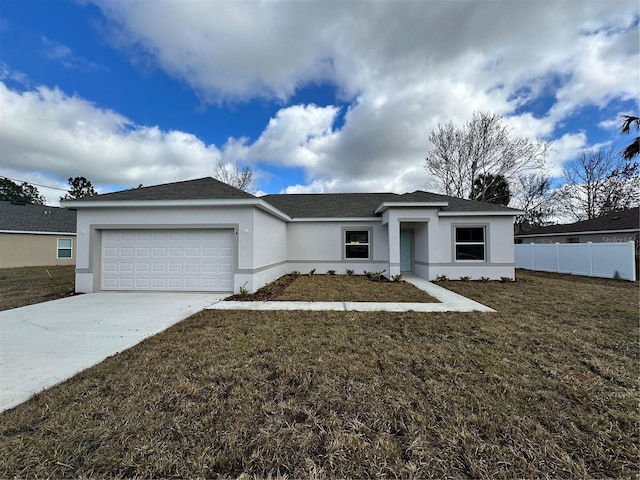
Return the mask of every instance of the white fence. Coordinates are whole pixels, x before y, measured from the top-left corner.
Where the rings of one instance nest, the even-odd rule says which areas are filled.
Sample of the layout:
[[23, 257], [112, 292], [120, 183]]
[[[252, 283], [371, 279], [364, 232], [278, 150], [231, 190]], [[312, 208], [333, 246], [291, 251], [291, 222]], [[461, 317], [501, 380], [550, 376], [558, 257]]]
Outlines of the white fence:
[[612, 278], [618, 273], [620, 279], [636, 281], [635, 258], [635, 248], [634, 241], [629, 242], [609, 243], [525, 244], [515, 245], [515, 264], [517, 268], [597, 277]]

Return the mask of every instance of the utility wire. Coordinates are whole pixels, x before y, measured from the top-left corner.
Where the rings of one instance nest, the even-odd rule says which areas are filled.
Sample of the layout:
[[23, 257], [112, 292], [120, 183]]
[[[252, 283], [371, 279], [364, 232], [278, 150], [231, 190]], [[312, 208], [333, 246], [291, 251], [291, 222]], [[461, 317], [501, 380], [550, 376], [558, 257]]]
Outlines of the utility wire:
[[68, 192], [70, 192], [70, 190], [62, 188], [45, 185], [26, 181], [8, 177], [4, 176], [2, 178], [16, 182], [20, 182], [29, 184], [46, 188], [63, 191]]

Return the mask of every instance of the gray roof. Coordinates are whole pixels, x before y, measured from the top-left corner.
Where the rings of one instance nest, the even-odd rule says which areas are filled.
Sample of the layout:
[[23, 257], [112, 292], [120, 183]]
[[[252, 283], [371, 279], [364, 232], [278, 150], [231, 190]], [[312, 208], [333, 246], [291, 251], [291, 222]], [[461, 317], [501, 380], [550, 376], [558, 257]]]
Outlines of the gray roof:
[[443, 211], [478, 212], [511, 212], [515, 215], [518, 211], [505, 207], [485, 202], [472, 201], [418, 190], [414, 192], [400, 195], [393, 193], [346, 193], [324, 194], [277, 194], [260, 197], [292, 218], [325, 218], [374, 217], [376, 209], [384, 202], [389, 203], [448, 202], [448, 206], [439, 208]]
[[5, 201], [0, 201], [0, 231], [48, 232], [71, 233], [76, 233], [76, 211], [56, 207], [16, 203]]
[[411, 193], [406, 193], [399, 196], [398, 202], [447, 202], [449, 206], [442, 207], [442, 211], [451, 212], [510, 212], [515, 215], [518, 214], [519, 210], [492, 203], [465, 199], [439, 194], [418, 190]]
[[591, 219], [569, 224], [561, 224], [535, 228], [520, 235], [516, 235], [516, 237], [523, 236], [557, 234], [565, 234], [585, 232], [606, 231], [631, 230], [640, 230], [640, 207], [636, 207], [622, 212], [617, 212]]
[[[401, 195], [393, 193], [338, 193], [316, 194], [272, 194], [260, 198], [292, 218], [342, 218], [375, 217], [377, 208], [384, 202], [448, 202], [448, 207], [441, 207], [443, 211], [484, 212], [494, 212], [501, 211], [517, 213], [515, 210], [489, 203], [472, 201], [421, 191]], [[209, 177], [97, 195], [80, 199], [84, 202], [118, 201], [189, 200], [204, 199], [208, 200], [257, 198], [250, 194]]]
[[374, 217], [376, 208], [383, 202], [392, 200], [397, 195], [390, 193], [335, 193], [333, 194], [280, 194], [268, 195], [261, 198], [292, 218], [338, 218], [361, 217]]
[[203, 178], [132, 189], [117, 192], [102, 194], [83, 198], [79, 201], [112, 201], [129, 200], [133, 201], [142, 200], [182, 200], [213, 199], [236, 199], [255, 198], [254, 196], [241, 190], [210, 177]]

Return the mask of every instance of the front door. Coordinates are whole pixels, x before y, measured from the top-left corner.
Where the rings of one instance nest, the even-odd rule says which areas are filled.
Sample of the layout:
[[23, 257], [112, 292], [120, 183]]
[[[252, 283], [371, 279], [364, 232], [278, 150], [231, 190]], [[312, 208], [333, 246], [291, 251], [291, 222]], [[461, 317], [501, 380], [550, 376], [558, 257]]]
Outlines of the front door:
[[413, 238], [411, 230], [401, 230], [400, 235], [400, 272], [413, 272], [412, 264]]

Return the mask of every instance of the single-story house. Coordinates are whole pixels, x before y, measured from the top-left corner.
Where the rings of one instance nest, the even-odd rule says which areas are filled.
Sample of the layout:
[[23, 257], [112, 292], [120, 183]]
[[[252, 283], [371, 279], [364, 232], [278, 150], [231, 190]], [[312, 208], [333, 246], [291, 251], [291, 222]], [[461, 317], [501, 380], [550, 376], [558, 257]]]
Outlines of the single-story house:
[[561, 224], [535, 228], [522, 234], [514, 235], [516, 244], [545, 243], [599, 243], [636, 241], [640, 232], [640, 206], [620, 212], [613, 213], [599, 217], [570, 224]]
[[0, 201], [0, 268], [31, 266], [74, 265], [75, 260], [76, 212], [69, 209], [47, 206]]
[[453, 279], [468, 276], [475, 279], [514, 277], [513, 222], [519, 211], [489, 203], [470, 201], [422, 191], [403, 194], [385, 193], [281, 194], [257, 197], [209, 177], [99, 195], [77, 200], [63, 202], [63, 206], [77, 209], [76, 288], [79, 292], [110, 290], [149, 290], [238, 292], [241, 287], [252, 291], [291, 271], [324, 273], [331, 269], [343, 274], [348, 268], [358, 273], [383, 270], [388, 278], [406, 271], [430, 280], [444, 274]]

